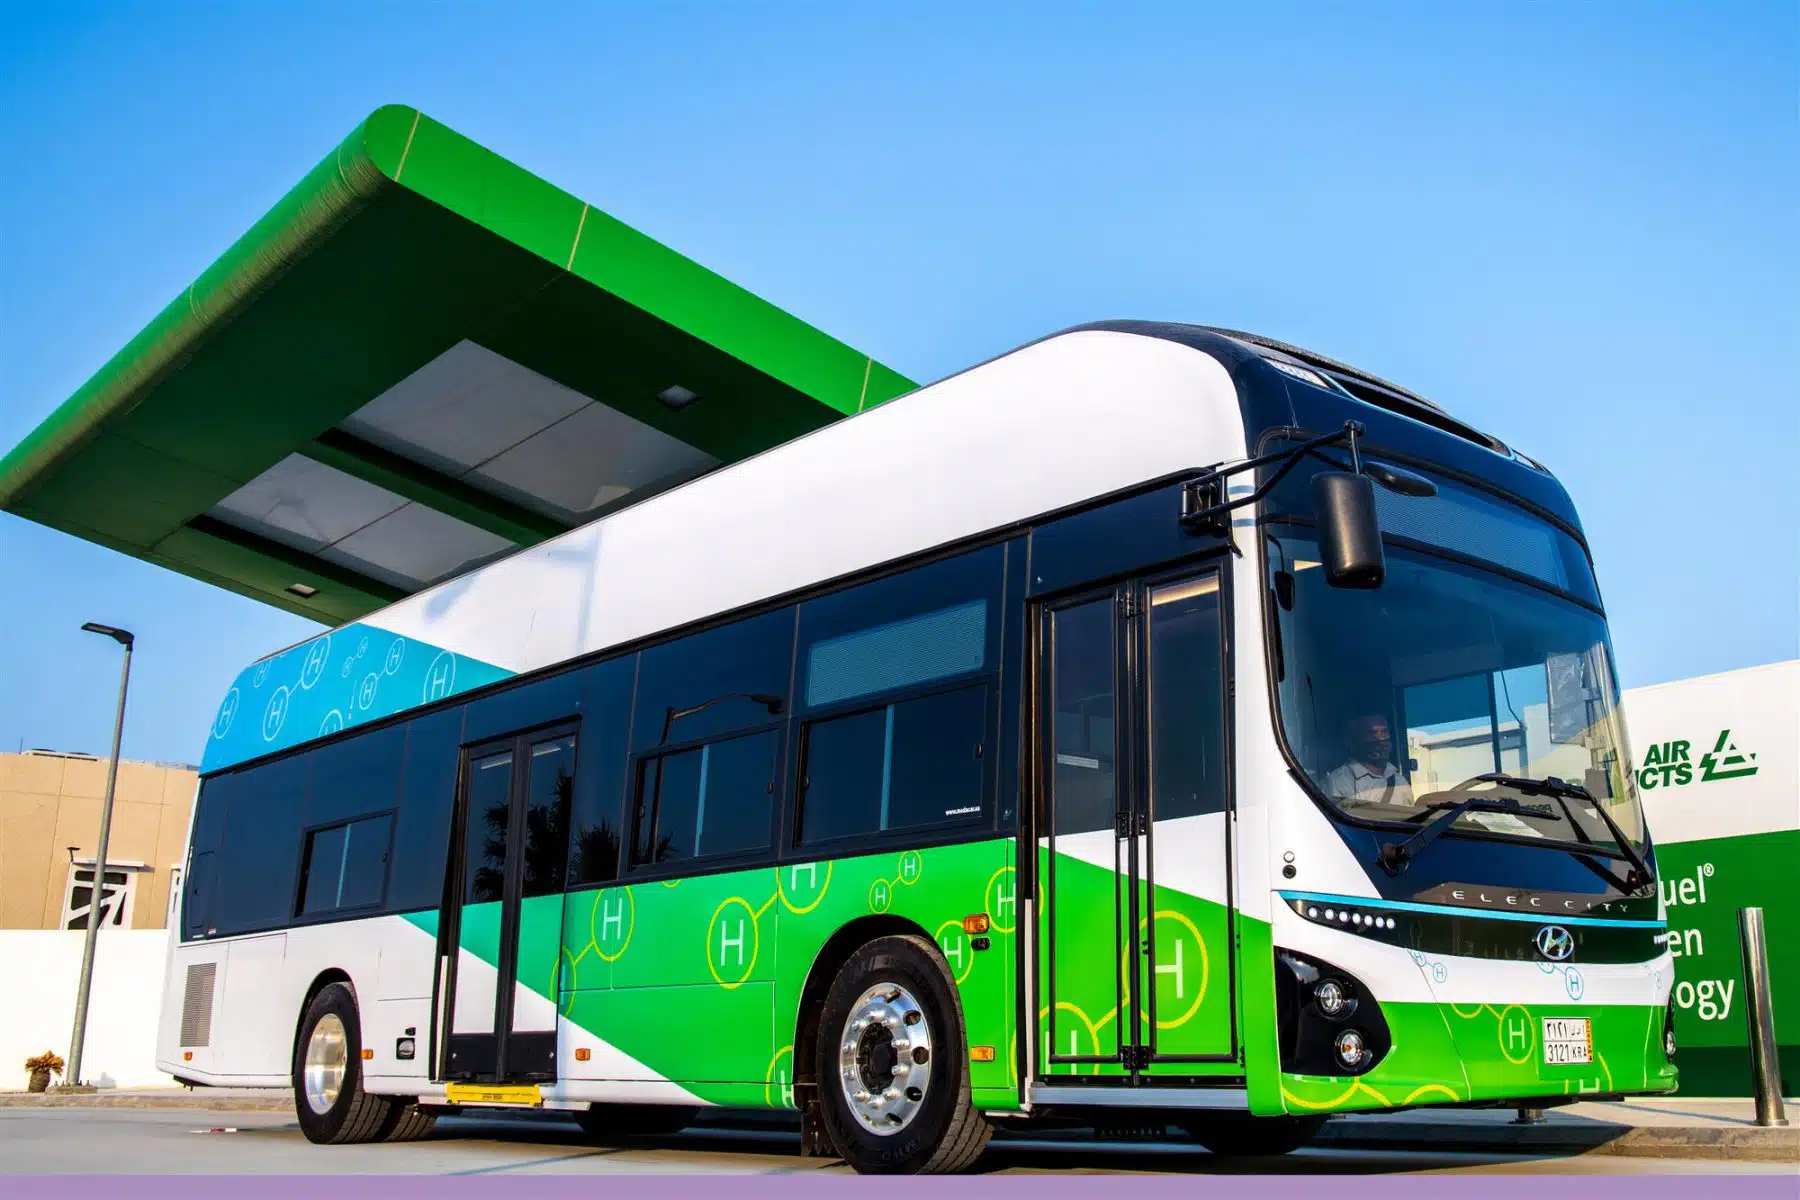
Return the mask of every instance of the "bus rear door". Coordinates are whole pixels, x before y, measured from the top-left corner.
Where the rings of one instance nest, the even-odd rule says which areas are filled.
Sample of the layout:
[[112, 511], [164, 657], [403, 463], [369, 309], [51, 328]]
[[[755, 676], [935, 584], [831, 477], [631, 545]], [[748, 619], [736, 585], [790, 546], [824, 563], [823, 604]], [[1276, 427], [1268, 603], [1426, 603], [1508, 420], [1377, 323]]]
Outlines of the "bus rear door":
[[451, 857], [444, 915], [439, 931], [440, 1045], [438, 1078], [453, 1082], [538, 1083], [556, 1079], [556, 1005], [569, 811], [575, 775], [575, 729], [561, 726], [466, 747], [458, 795], [456, 848]]

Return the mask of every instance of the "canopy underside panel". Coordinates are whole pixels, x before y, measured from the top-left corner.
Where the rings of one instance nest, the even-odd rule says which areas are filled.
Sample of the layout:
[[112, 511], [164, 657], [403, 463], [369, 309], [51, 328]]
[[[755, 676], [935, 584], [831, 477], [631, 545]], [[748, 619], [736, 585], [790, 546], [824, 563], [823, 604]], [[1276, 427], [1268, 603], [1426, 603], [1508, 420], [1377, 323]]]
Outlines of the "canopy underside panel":
[[192, 287], [0, 463], [0, 507], [39, 522], [334, 625], [430, 585], [912, 389], [912, 382], [410, 109], [379, 109]]

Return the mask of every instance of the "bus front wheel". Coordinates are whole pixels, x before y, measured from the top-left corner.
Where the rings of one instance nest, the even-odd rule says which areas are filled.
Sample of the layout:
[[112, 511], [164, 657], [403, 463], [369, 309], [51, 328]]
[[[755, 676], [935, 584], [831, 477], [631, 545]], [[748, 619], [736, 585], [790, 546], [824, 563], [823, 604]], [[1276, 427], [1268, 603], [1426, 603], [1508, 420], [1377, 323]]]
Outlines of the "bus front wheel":
[[1304, 1146], [1316, 1136], [1327, 1120], [1326, 1115], [1257, 1117], [1241, 1113], [1233, 1113], [1191, 1118], [1185, 1125], [1191, 1136], [1213, 1154], [1224, 1156], [1273, 1156], [1287, 1154]]
[[294, 1056], [293, 1081], [298, 1122], [309, 1141], [319, 1144], [350, 1144], [379, 1141], [387, 1134], [396, 1109], [389, 1097], [371, 1095], [363, 1090], [361, 1076], [361, 1029], [354, 993], [342, 983], [325, 986], [314, 998], [302, 1018]]
[[822, 1126], [841, 1157], [858, 1172], [876, 1174], [947, 1173], [964, 1170], [978, 1158], [992, 1131], [972, 1102], [965, 1050], [966, 1036], [955, 988], [935, 944], [919, 936], [883, 936], [862, 946], [840, 969], [826, 995], [820, 1020], [816, 1061]]

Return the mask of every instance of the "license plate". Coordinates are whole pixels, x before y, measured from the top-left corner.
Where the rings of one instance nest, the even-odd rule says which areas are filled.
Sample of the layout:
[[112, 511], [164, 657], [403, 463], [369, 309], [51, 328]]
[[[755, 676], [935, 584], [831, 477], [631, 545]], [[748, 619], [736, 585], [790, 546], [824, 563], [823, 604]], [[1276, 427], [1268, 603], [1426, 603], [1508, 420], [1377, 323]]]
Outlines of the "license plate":
[[541, 1089], [535, 1085], [490, 1085], [453, 1083], [446, 1086], [446, 1101], [455, 1104], [537, 1107], [542, 1104]]
[[1543, 1061], [1546, 1065], [1568, 1065], [1587, 1064], [1592, 1062], [1591, 1020], [1586, 1018], [1547, 1018], [1542, 1019], [1542, 1039]]

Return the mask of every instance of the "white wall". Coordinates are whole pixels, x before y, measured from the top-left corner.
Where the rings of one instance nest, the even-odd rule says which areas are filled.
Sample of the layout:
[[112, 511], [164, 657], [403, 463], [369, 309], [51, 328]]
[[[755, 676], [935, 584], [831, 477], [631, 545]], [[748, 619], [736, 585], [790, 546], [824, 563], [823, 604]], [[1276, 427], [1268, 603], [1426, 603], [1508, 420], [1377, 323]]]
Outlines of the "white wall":
[[[126, 1087], [173, 1085], [173, 1079], [155, 1068], [156, 1032], [166, 960], [168, 931], [158, 930], [102, 930], [98, 936], [84, 1050], [83, 1076], [91, 1084]], [[28, 1079], [22, 1065], [25, 1059], [50, 1050], [68, 1059], [84, 933], [80, 931], [0, 930], [0, 1090], [25, 1089]]]

